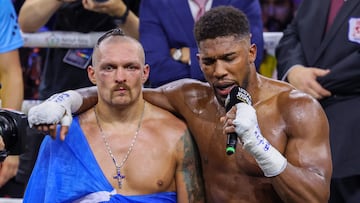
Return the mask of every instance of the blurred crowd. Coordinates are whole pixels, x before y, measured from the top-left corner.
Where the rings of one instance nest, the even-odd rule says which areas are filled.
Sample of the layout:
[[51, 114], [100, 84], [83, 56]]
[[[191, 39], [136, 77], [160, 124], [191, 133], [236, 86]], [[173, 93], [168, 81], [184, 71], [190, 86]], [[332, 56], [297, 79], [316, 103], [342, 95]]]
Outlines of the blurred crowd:
[[[39, 89], [42, 71], [46, 62], [47, 52], [47, 48], [26, 48], [24, 47], [19, 49], [24, 81], [24, 99], [30, 100], [45, 99], [39, 95]], [[282, 32], [290, 22], [295, 14], [301, 0], [260, 0], [262, 12], [263, 32]], [[264, 48], [264, 55], [259, 68], [258, 66], [258, 71], [263, 75], [270, 77], [275, 77], [276, 73], [276, 61], [275, 56], [268, 54]], [[55, 17], [53, 17], [37, 31], [45, 31], [52, 30], [54, 26]], [[25, 0], [13, 0], [14, 6], [17, 13], [19, 13], [21, 7]], [[135, 1], [132, 6], [134, 13], [138, 15], [140, 1]], [[49, 97], [49, 94], [45, 95]]]

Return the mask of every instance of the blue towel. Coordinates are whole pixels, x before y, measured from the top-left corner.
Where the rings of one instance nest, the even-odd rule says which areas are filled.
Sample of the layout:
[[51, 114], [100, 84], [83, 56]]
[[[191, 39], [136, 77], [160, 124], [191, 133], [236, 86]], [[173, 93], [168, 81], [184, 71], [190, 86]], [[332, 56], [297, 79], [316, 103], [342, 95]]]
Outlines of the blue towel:
[[152, 194], [140, 195], [126, 196], [114, 193], [114, 189], [104, 175], [94, 156], [82, 131], [79, 124], [78, 117], [74, 117], [65, 141], [60, 141], [58, 133], [56, 140], [52, 140], [50, 136], [46, 136], [40, 148], [38, 157], [25, 192], [23, 203], [40, 203], [73, 202], [93, 193], [98, 194], [104, 192], [109, 200], [97, 202], [111, 202], [134, 203], [148, 202], [169, 203], [176, 202], [176, 192], [165, 192]]

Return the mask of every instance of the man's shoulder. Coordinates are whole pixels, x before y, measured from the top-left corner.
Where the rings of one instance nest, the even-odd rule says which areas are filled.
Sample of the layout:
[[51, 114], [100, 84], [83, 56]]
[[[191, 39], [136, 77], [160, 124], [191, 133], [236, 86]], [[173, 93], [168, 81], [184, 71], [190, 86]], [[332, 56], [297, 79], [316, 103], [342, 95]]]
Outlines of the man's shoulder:
[[148, 125], [151, 129], [152, 127], [152, 132], [158, 132], [155, 134], [160, 135], [162, 134], [169, 137], [173, 136], [182, 135], [183, 135], [185, 131], [187, 128], [185, 122], [168, 111], [156, 106], [149, 103], [148, 108], [151, 112], [151, 113], [150, 117], [148, 117], [147, 121], [149, 125]]
[[[291, 135], [291, 138], [299, 138], [299, 137], [312, 139], [316, 137], [326, 138], [328, 131], [328, 124], [326, 114], [318, 101], [312, 96], [294, 88], [290, 85], [285, 84], [285, 85], [276, 86], [278, 83], [274, 83], [275, 86], [271, 86], [267, 87], [263, 94], [265, 95], [261, 101], [255, 104], [259, 120], [262, 125], [264, 133], [270, 135], [275, 127], [279, 132], [283, 132], [283, 135]], [[307, 129], [322, 129], [315, 132], [309, 133], [305, 133]], [[268, 137], [268, 139], [272, 136]]]
[[320, 104], [315, 98], [310, 95], [290, 86], [289, 88], [284, 88], [279, 91], [274, 95], [274, 99], [281, 112], [285, 111], [287, 112], [293, 109], [294, 108], [296, 109], [301, 108], [305, 111], [309, 108], [315, 109], [318, 108], [322, 108]]
[[170, 112], [164, 109], [154, 105], [150, 103], [147, 103], [147, 107], [151, 113], [149, 119], [153, 120], [153, 122], [162, 123], [167, 125], [165, 126], [178, 125], [184, 123], [182, 120]]
[[[304, 107], [304, 108], [307, 106], [313, 106], [321, 108], [320, 104], [315, 98], [308, 94], [296, 89], [288, 89], [290, 90], [280, 92], [278, 96], [279, 100], [277, 101], [279, 102], [285, 106], [293, 106], [295, 107], [300, 105]], [[289, 105], [287, 105], [283, 104], [285, 103]]]
[[192, 86], [204, 88], [209, 88], [209, 84], [206, 82], [205, 82], [198, 80], [190, 78], [182, 78], [184, 79], [179, 79], [168, 83], [163, 86], [170, 86], [185, 87]]
[[315, 98], [308, 94], [296, 89], [288, 89], [290, 90], [280, 92], [277, 97], [276, 102], [276, 106], [277, 112], [285, 123], [288, 125], [301, 127], [306, 125], [307, 127], [313, 126], [313, 128], [318, 127], [325, 127], [327, 124], [327, 120], [325, 112], [320, 104]]
[[175, 81], [173, 81], [162, 86], [161, 87], [163, 92], [170, 93], [182, 94], [187, 95], [192, 94], [190, 95], [197, 94], [203, 94], [207, 92], [211, 93], [212, 95], [212, 90], [207, 82], [203, 82], [195, 79], [185, 78], [184, 79], [180, 79]]
[[272, 79], [268, 79], [269, 83], [267, 90], [263, 90], [265, 96], [263, 96], [262, 102], [268, 104], [271, 102], [276, 105], [280, 112], [279, 113], [291, 111], [293, 108], [297, 108], [302, 107], [304, 110], [310, 108], [314, 109], [318, 108], [322, 109], [320, 103], [314, 98], [310, 95], [303, 92], [297, 89], [289, 83], [282, 81]]

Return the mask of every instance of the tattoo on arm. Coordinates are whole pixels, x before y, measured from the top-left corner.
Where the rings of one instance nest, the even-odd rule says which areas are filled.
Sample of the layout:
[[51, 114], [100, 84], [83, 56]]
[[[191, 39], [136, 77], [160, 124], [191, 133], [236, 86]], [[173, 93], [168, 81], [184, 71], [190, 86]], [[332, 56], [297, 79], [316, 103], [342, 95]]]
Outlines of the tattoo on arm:
[[183, 152], [184, 152], [182, 168], [184, 176], [184, 180], [186, 185], [186, 189], [188, 194], [188, 198], [190, 202], [196, 202], [204, 200], [204, 187], [202, 175], [201, 164], [199, 153], [196, 145], [194, 140], [192, 136], [187, 129], [182, 137], [183, 145]]

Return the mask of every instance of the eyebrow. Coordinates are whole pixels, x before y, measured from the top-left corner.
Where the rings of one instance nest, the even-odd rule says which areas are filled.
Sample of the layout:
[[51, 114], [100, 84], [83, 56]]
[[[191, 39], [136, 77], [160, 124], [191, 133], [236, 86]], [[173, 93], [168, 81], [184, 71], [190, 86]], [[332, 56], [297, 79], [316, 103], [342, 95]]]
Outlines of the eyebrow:
[[216, 61], [214, 60], [224, 59], [228, 57], [238, 53], [240, 51], [235, 51], [227, 53], [217, 56], [209, 57], [211, 56], [207, 57], [199, 57], [203, 60], [212, 60]]

